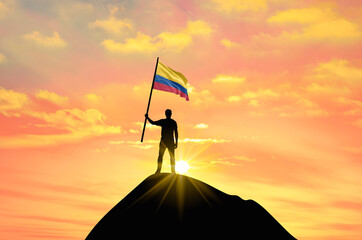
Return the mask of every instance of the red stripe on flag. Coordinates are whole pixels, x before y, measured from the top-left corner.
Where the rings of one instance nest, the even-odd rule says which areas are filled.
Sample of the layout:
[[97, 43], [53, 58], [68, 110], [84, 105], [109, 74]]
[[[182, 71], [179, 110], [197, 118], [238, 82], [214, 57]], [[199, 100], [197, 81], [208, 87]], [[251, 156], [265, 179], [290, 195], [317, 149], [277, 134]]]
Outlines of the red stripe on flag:
[[189, 99], [188, 95], [184, 93], [180, 90], [176, 88], [157, 82], [154, 82], [154, 86], [153, 88], [158, 90], [174, 93], [180, 95], [182, 97], [186, 98], [187, 101], [189, 101]]

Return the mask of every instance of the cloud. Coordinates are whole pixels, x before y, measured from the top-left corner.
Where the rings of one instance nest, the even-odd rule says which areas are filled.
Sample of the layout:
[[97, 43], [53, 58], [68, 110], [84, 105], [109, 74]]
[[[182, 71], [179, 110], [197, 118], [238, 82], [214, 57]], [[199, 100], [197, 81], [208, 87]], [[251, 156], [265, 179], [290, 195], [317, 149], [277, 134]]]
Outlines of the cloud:
[[205, 22], [200, 20], [195, 20], [197, 21], [188, 21], [186, 29], [183, 31], [187, 34], [193, 36], [202, 35], [206, 35], [206, 36], [212, 33], [213, 31], [210, 25]]
[[33, 117], [43, 120], [49, 126], [62, 129], [66, 129], [73, 132], [80, 130], [88, 131], [90, 133], [95, 133], [96, 135], [114, 131], [118, 129], [117, 127], [115, 128], [111, 127], [109, 128], [103, 125], [106, 118], [105, 115], [96, 109], [91, 109], [83, 110], [76, 108], [71, 109], [60, 109], [55, 112], [51, 113], [31, 111], [24, 112]]
[[152, 53], [158, 50], [158, 45], [154, 43], [152, 38], [149, 36], [140, 32], [138, 32], [136, 37], [134, 38], [127, 38], [124, 43], [115, 42], [115, 41], [111, 39], [107, 39], [102, 42], [101, 45], [106, 49], [111, 52], [122, 53]]
[[245, 77], [241, 77], [229, 75], [220, 75], [222, 74], [218, 75], [214, 78], [212, 80], [213, 83], [241, 83], [245, 82]]
[[27, 34], [22, 37], [27, 40], [35, 43], [38, 45], [51, 48], [63, 48], [67, 46], [67, 43], [59, 36], [58, 32], [56, 32], [54, 31], [52, 36], [46, 36], [41, 33], [37, 32], [39, 31], [34, 31], [31, 33]]
[[249, 101], [248, 105], [251, 106], [255, 107], [259, 106], [259, 101], [255, 99], [253, 99]]
[[348, 110], [344, 111], [344, 115], [349, 116], [362, 116], [362, 101], [351, 99], [343, 97], [339, 97], [339, 98], [333, 100], [337, 103], [345, 107], [348, 107]]
[[[149, 130], [153, 130], [160, 129], [160, 127], [156, 125], [153, 125], [147, 122], [146, 124], [146, 128]], [[139, 129], [142, 130], [144, 125], [144, 122], [136, 122], [132, 123], [136, 125], [139, 126]]]
[[325, 117], [331, 115], [328, 111], [324, 109], [315, 102], [311, 101], [310, 99], [306, 98], [299, 94], [295, 95], [289, 99], [290, 103], [290, 104], [283, 105], [274, 107], [273, 110], [281, 117]]
[[219, 42], [224, 46], [229, 48], [234, 47], [240, 47], [242, 46], [238, 43], [232, 41], [225, 38], [224, 38]]
[[191, 87], [188, 87], [188, 93], [192, 95], [192, 101], [189, 102], [194, 106], [198, 106], [200, 108], [207, 108], [207, 107], [215, 105], [216, 100], [214, 96], [209, 90], [205, 89], [204, 89], [200, 91], [193, 86], [189, 86]]
[[39, 90], [35, 95], [36, 98], [39, 99], [45, 100], [55, 104], [59, 106], [63, 106], [68, 104], [68, 97], [63, 97], [55, 93], [47, 91], [48, 90]]
[[267, 0], [231, 0], [227, 1], [219, 0], [211, 0], [212, 4], [211, 5], [213, 9], [221, 13], [227, 14], [238, 13], [246, 12], [247, 11], [256, 12], [267, 9]]
[[311, 69], [309, 74], [305, 78], [311, 82], [306, 88], [307, 92], [315, 94], [320, 94], [333, 96], [338, 97], [345, 97], [355, 92], [357, 93], [362, 86], [361, 82], [362, 78], [362, 69], [354, 66], [350, 64], [350, 62], [344, 59], [333, 59], [327, 62], [321, 62], [315, 67]]
[[6, 62], [7, 58], [6, 60], [5, 54], [4, 56], [1, 52], [0, 54], [0, 65]]
[[196, 129], [207, 129], [208, 127], [208, 125], [203, 123], [199, 123], [201, 124], [197, 124], [193, 127]]
[[[251, 158], [246, 156], [232, 156], [228, 157], [225, 157], [216, 159], [219, 161], [233, 163], [240, 166], [242, 164], [238, 162], [255, 162], [256, 160], [255, 158]], [[236, 160], [236, 164], [235, 162]]]
[[295, 33], [287, 34], [291, 38], [297, 39], [318, 40], [322, 40], [337, 41], [344, 40], [359, 39], [362, 35], [357, 24], [348, 21], [344, 19], [338, 19], [334, 20], [328, 21], [317, 23], [318, 24], [313, 24], [304, 29], [303, 33]]
[[155, 43], [158, 49], [166, 49], [178, 52], [182, 50], [188, 46], [192, 41], [193, 40], [192, 35], [185, 32], [174, 33], [166, 32], [162, 32], [155, 38], [158, 39]]
[[[38, 135], [34, 134], [25, 134], [13, 136], [0, 136], [0, 148], [19, 148], [40, 147], [79, 142], [85, 139], [94, 137], [121, 133], [121, 126], [110, 126], [104, 123], [104, 115], [97, 110], [93, 109], [82, 110], [74, 108], [76, 109], [63, 109], [59, 110], [54, 113], [50, 113], [30, 111], [27, 111], [23, 114], [45, 121], [44, 127], [49, 127], [67, 130], [67, 133], [61, 134], [42, 134]], [[43, 124], [39, 124], [40, 127]]]
[[[119, 141], [109, 141], [109, 144], [114, 145], [122, 145], [126, 147], [130, 147], [144, 149], [150, 149], [159, 144], [159, 140], [146, 140], [142, 143], [139, 141], [121, 140], [117, 140]], [[185, 139], [179, 139], [178, 143], [182, 143], [203, 144], [220, 144], [230, 142], [232, 140], [207, 138], [208, 139], [183, 138]]]
[[124, 29], [132, 30], [133, 28], [132, 21], [129, 19], [117, 19], [114, 17], [110, 17], [109, 19], [105, 20], [97, 20], [91, 23], [89, 23], [89, 28], [92, 29], [97, 28], [102, 29], [105, 31], [116, 34], [122, 33]]
[[313, 75], [311, 76], [315, 79], [332, 81], [333, 80], [337, 80], [349, 83], [360, 83], [362, 80], [362, 68], [356, 67], [351, 65], [348, 60], [344, 59], [333, 59], [331, 60], [332, 61], [319, 63], [317, 67], [313, 69]]
[[302, 9], [290, 9], [283, 11], [279, 12], [275, 15], [267, 19], [267, 22], [271, 23], [286, 24], [291, 23], [308, 24], [323, 21], [326, 19], [329, 19], [334, 16], [330, 9], [310, 8], [304, 8]]
[[280, 12], [270, 18], [266, 21], [273, 24], [299, 24], [303, 27], [301, 31], [285, 31], [278, 37], [290, 40], [311, 41], [325, 41], [336, 42], [353, 40], [358, 39], [362, 36], [362, 34], [359, 29], [358, 25], [339, 16], [328, 8], [306, 8], [302, 9], [290, 9]]
[[124, 30], [132, 30], [133, 28], [133, 24], [131, 20], [126, 18], [124, 19], [118, 19], [114, 16], [117, 11], [118, 11], [118, 7], [113, 7], [111, 10], [111, 15], [108, 19], [100, 20], [98, 19], [93, 22], [89, 23], [88, 26], [91, 29], [101, 29], [109, 33], [115, 34], [119, 34], [124, 32]]
[[242, 97], [240, 96], [230, 96], [225, 99], [229, 102], [238, 102], [242, 100]]
[[[24, 134], [0, 137], [0, 148], [34, 147], [38, 147], [68, 143], [78, 142], [84, 139], [94, 137], [122, 133], [121, 126], [112, 126], [105, 123], [106, 116], [97, 109], [89, 109], [83, 110], [78, 108], [64, 109], [60, 109], [54, 112], [48, 112], [38, 111], [39, 107], [35, 102], [31, 102], [26, 94], [0, 88], [0, 113], [8, 117], [29, 118], [34, 118], [41, 121], [35, 126], [50, 129], [57, 129], [62, 130], [60, 134], [43, 134]], [[36, 93], [36, 98], [44, 99], [59, 104], [64, 104], [68, 98], [59, 96], [59, 95], [43, 90]]]
[[223, 139], [215, 139], [211, 138], [201, 139], [187, 138], [185, 138], [178, 141], [181, 143], [195, 143], [199, 144], [212, 143], [222, 143], [231, 142], [231, 140]]
[[233, 95], [226, 98], [226, 101], [231, 102], [239, 102], [243, 100], [248, 100], [250, 106], [255, 106], [253, 107], [259, 106], [260, 102], [260, 100], [263, 100], [278, 99], [281, 95], [277, 92], [273, 90], [268, 88], [269, 89], [259, 89], [256, 91], [246, 91], [243, 93], [239, 95]]
[[85, 97], [89, 102], [96, 104], [100, 103], [103, 99], [102, 97], [95, 94], [89, 93], [91, 94], [86, 94]]
[[195, 36], [202, 36], [209, 35], [212, 31], [211, 27], [205, 22], [198, 20], [196, 21], [190, 21], [187, 23], [187, 27], [178, 32], [162, 32], [156, 36], [152, 37], [141, 32], [137, 32], [136, 38], [129, 38], [125, 39], [124, 43], [117, 42], [112, 39], [105, 39], [101, 44], [104, 48], [111, 52], [122, 53], [153, 53], [162, 50], [179, 52], [191, 44]]
[[238, 167], [243, 166], [243, 163], [248, 162], [254, 162], [257, 160], [254, 158], [250, 158], [246, 156], [232, 156], [228, 157], [224, 157], [210, 160], [211, 161], [199, 161], [194, 165], [200, 165], [198, 166], [203, 168], [210, 167], [214, 167], [220, 165], [231, 167]]
[[281, 95], [280, 94], [271, 89], [260, 89], [257, 91], [247, 91], [242, 94], [242, 98], [247, 99], [255, 99], [260, 98], [264, 99], [267, 98], [277, 98]]
[[18, 111], [23, 109], [29, 102], [29, 100], [26, 94], [13, 91], [14, 90], [7, 90], [3, 88], [0, 87], [0, 113], [4, 115], [9, 117], [11, 116], [15, 116], [19, 117], [20, 115]]
[[145, 149], [146, 150], [154, 147], [154, 145], [159, 143], [159, 141], [153, 140], [147, 140], [142, 142], [142, 143], [139, 141], [128, 141], [121, 140], [117, 141], [109, 141], [109, 144], [114, 145], [123, 145], [127, 147], [137, 148], [141, 149]]
[[310, 93], [317, 94], [338, 96], [342, 95], [346, 95], [351, 92], [350, 91], [347, 87], [343, 86], [339, 86], [334, 84], [329, 84], [325, 83], [325, 84], [316, 83], [312, 83], [306, 87], [306, 90]]

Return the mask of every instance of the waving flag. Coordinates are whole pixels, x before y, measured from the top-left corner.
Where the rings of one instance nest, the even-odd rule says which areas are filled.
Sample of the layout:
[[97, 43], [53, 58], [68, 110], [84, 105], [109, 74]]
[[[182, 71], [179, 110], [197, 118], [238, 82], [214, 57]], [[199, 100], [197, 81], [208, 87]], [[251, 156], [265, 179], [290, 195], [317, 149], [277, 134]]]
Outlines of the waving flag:
[[141, 139], [141, 143], [143, 141], [146, 125], [148, 112], [149, 112], [150, 105], [153, 89], [174, 93], [179, 95], [189, 101], [188, 93], [186, 88], [187, 80], [184, 75], [166, 66], [159, 61], [159, 56], [157, 59], [150, 93], [146, 112]]
[[189, 98], [188, 93], [186, 87], [187, 82], [188, 82], [184, 75], [166, 66], [160, 62], [158, 62], [157, 69], [154, 81], [153, 89], [162, 90], [160, 91], [165, 91], [177, 94], [189, 101]]

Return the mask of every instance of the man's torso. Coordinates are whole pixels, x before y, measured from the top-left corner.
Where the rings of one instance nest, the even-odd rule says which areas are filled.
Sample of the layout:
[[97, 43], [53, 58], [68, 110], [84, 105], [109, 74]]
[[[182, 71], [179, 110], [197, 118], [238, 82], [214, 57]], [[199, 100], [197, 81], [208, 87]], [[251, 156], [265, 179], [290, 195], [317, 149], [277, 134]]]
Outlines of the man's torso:
[[177, 125], [176, 121], [170, 118], [165, 118], [167, 119], [162, 119], [157, 121], [156, 124], [162, 127], [161, 134], [161, 141], [162, 141], [167, 144], [174, 144], [174, 137], [173, 132], [176, 131], [177, 127]]

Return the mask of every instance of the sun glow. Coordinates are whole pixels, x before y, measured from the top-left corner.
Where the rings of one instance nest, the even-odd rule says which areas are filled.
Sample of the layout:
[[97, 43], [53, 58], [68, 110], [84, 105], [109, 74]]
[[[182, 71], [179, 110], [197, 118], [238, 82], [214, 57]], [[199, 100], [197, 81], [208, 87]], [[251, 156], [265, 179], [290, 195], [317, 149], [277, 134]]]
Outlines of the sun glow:
[[176, 167], [175, 165], [176, 171], [177, 173], [182, 174], [186, 173], [189, 169], [190, 168], [189, 164], [185, 161], [183, 160], [179, 160], [181, 161], [176, 161]]

